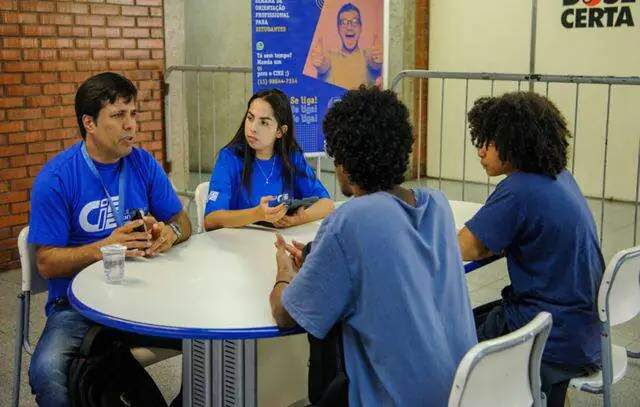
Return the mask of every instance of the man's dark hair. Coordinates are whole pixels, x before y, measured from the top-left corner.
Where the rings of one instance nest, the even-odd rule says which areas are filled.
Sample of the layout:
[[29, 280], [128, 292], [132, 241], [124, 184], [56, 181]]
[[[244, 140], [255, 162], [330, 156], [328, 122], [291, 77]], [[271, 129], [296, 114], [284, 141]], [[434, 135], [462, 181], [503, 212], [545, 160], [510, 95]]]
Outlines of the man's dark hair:
[[349, 175], [350, 181], [369, 193], [384, 190], [388, 190], [403, 182], [408, 163], [413, 141], [412, 130], [407, 109], [394, 92], [388, 90], [382, 91], [376, 87], [366, 87], [362, 84], [359, 89], [347, 92], [340, 101], [335, 103], [325, 116], [323, 124], [327, 154], [333, 158], [336, 165], [342, 165]]
[[498, 152], [501, 161], [508, 162], [517, 170], [545, 175], [555, 179], [558, 173], [566, 169], [568, 140], [571, 136], [565, 118], [554, 104], [547, 98], [532, 92], [513, 92], [497, 97], [484, 97], [476, 100], [468, 115], [472, 143], [478, 148], [493, 144]]
[[85, 81], [78, 90], [75, 97], [75, 108], [77, 120], [82, 138], [86, 138], [86, 131], [82, 119], [84, 115], [89, 115], [97, 123], [99, 112], [106, 104], [112, 104], [122, 97], [126, 104], [137, 97], [137, 90], [133, 83], [128, 79], [116, 73], [110, 72], [105, 72], [100, 74], [93, 76]]
[[337, 25], [340, 26], [341, 15], [346, 12], [350, 11], [354, 11], [358, 13], [358, 19], [362, 24], [362, 20], [360, 10], [354, 4], [350, 3], [345, 3], [340, 9], [338, 13], [337, 14]]

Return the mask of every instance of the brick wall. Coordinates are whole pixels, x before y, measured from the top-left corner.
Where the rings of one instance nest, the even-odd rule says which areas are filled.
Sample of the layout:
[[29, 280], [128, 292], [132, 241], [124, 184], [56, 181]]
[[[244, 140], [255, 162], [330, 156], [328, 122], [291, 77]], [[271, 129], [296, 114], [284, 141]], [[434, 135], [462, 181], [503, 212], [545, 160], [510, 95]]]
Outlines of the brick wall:
[[[413, 102], [414, 106], [413, 122], [414, 132], [416, 139], [414, 145], [412, 159], [413, 166], [412, 171], [414, 177], [421, 176], [426, 176], [427, 160], [427, 138], [428, 86], [428, 80], [415, 80], [414, 81], [414, 98]], [[415, 59], [414, 63], [415, 69], [426, 70], [429, 66], [428, 60], [429, 50], [429, 9], [430, 5], [429, 0], [416, 0], [415, 7], [416, 11], [415, 34]], [[419, 136], [417, 132], [419, 128], [423, 130]], [[420, 143], [418, 143], [417, 137], [420, 137]], [[417, 108], [421, 103], [422, 109]], [[418, 168], [418, 162], [420, 162], [420, 166]]]
[[107, 70], [118, 72], [133, 80], [139, 91], [139, 125], [138, 136], [141, 146], [152, 152], [158, 160], [164, 161], [161, 78], [164, 67], [164, 37], [162, 0], [105, 0], [50, 1], [0, 0], [0, 271], [19, 267], [16, 239], [20, 230], [28, 223], [30, 191], [34, 178], [45, 163], [59, 152], [79, 140], [73, 103], [76, 89], [89, 76]]

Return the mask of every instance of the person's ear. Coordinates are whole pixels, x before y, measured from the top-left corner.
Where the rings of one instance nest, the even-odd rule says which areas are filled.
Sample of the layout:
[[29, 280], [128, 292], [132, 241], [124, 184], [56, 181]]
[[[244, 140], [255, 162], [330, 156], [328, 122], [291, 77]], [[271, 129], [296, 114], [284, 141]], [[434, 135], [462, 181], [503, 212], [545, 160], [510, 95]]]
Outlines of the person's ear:
[[278, 129], [276, 137], [279, 138], [283, 137], [287, 133], [288, 129], [288, 126], [287, 125], [283, 125]]
[[96, 124], [95, 120], [89, 115], [84, 114], [82, 118], [82, 122], [87, 133], [91, 133], [95, 130]]

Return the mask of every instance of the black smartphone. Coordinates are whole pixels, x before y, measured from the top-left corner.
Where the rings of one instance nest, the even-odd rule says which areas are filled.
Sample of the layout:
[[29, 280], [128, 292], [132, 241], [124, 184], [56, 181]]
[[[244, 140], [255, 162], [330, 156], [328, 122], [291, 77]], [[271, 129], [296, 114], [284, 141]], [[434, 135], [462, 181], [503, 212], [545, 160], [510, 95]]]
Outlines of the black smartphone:
[[284, 201], [284, 202], [287, 207], [287, 215], [292, 215], [301, 207], [307, 208], [312, 205], [320, 199], [315, 196], [301, 199], [288, 199]]
[[[129, 210], [130, 220], [133, 221], [137, 220], [141, 220], [143, 219], [145, 215], [145, 211], [144, 210], [139, 208], [134, 208], [136, 209], [131, 209]], [[146, 232], [146, 225], [143, 223], [142, 225], [133, 229], [133, 231], [138, 232]]]

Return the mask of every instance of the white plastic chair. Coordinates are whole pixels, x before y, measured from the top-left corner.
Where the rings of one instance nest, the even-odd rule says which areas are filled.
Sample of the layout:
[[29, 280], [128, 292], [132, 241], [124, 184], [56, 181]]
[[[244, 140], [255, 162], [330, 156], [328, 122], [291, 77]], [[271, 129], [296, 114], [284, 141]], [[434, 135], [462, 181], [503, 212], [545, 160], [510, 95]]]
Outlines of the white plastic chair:
[[[36, 267], [35, 246], [28, 243], [29, 226], [22, 229], [18, 237], [18, 246], [21, 264], [22, 290], [18, 295], [19, 305], [16, 328], [16, 337], [14, 351], [14, 369], [12, 403], [15, 407], [19, 406], [22, 359], [22, 349], [32, 356], [33, 350], [29, 340], [30, 300], [30, 296], [48, 291], [48, 283], [38, 272]], [[169, 349], [136, 347], [131, 349], [132, 354], [141, 365], [145, 367], [155, 363], [180, 354], [181, 352]]]
[[467, 352], [459, 364], [454, 379], [448, 403], [448, 407], [514, 407], [527, 406], [542, 407], [546, 404], [541, 389], [540, 369], [542, 355], [552, 324], [551, 313], [541, 312], [533, 320], [523, 327], [504, 336], [478, 343]]
[[613, 345], [611, 339], [611, 327], [632, 320], [640, 311], [640, 246], [620, 251], [615, 254], [607, 266], [599, 289], [597, 302], [601, 329], [601, 347], [602, 370], [585, 377], [574, 378], [570, 382], [570, 387], [594, 394], [603, 394], [603, 404], [607, 407], [611, 407], [611, 386], [625, 376], [627, 369], [627, 350], [621, 346]]
[[204, 213], [207, 199], [209, 191], [209, 182], [204, 182], [199, 184], [196, 188], [194, 195], [194, 199], [196, 203], [197, 217], [197, 221], [198, 233], [204, 232]]

